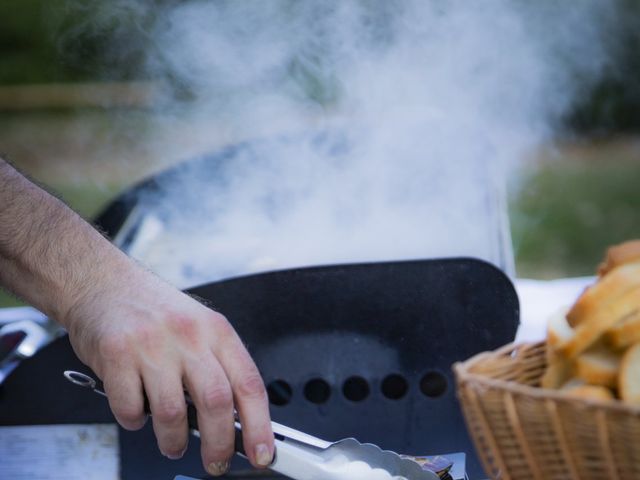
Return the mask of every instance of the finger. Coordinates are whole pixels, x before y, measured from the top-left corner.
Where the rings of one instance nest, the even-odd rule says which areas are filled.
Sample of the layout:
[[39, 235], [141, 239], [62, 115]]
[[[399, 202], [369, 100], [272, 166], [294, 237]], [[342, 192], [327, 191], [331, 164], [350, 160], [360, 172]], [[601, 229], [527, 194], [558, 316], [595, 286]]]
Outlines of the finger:
[[234, 452], [234, 438], [235, 434], [232, 390], [223, 369], [213, 355], [208, 353], [206, 357], [195, 360], [187, 364], [185, 382], [190, 395], [197, 409], [198, 423], [201, 439], [201, 454], [204, 467], [211, 475], [218, 476], [223, 474], [229, 469], [229, 462]]
[[267, 467], [272, 463], [274, 451], [274, 438], [271, 426], [267, 394], [263, 381], [255, 364], [237, 336], [234, 340], [225, 342], [217, 356], [229, 379], [242, 426], [244, 446], [247, 455], [251, 463], [257, 467]]
[[144, 411], [144, 396], [142, 382], [138, 373], [133, 370], [128, 370], [113, 372], [107, 370], [103, 383], [110, 407], [116, 419], [121, 426], [128, 430], [138, 430], [146, 423], [147, 415]]
[[186, 449], [188, 440], [188, 433], [186, 403], [180, 374], [176, 372], [161, 372], [153, 371], [144, 373], [143, 377], [144, 387], [147, 395], [152, 416], [153, 427], [160, 451], [167, 457], [171, 459], [177, 459], [182, 457]]

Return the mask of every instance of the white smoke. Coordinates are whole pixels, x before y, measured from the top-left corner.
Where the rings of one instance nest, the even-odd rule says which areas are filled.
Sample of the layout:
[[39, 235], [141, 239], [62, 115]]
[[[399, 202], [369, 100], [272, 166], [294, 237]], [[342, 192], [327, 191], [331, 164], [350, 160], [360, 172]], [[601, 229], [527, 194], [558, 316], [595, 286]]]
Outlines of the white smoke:
[[[163, 220], [133, 252], [157, 271], [183, 286], [226, 276], [274, 268], [342, 262], [470, 255], [487, 259], [509, 270], [511, 258], [503, 195], [505, 176], [536, 146], [552, 138], [563, 115], [606, 64], [605, 34], [615, 12], [613, 3], [594, 0], [574, 2], [499, 0], [473, 2], [467, 0], [361, 1], [188, 1], [161, 8], [150, 34], [154, 49], [149, 55], [148, 74], [167, 83], [167, 100], [159, 114], [159, 125], [188, 124], [205, 136], [218, 134], [229, 139], [263, 139], [241, 151], [219, 172], [204, 180], [201, 170], [182, 170], [180, 177], [162, 185]], [[185, 193], [198, 190], [198, 202], [185, 205]], [[177, 155], [165, 142], [158, 155]], [[325, 141], [315, 139], [312, 132], [326, 133]]]

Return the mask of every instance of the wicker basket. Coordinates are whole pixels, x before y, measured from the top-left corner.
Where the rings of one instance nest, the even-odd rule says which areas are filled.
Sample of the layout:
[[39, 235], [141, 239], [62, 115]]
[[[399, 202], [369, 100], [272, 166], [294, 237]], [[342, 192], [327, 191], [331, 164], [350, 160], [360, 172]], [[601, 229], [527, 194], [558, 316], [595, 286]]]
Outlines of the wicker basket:
[[559, 392], [537, 388], [546, 364], [545, 343], [517, 345], [511, 344], [496, 351], [483, 353], [454, 366], [457, 380], [458, 394], [470, 433], [487, 474], [493, 479], [518, 480], [600, 480], [605, 479], [640, 480], [640, 408], [632, 408], [619, 402], [570, 398]]

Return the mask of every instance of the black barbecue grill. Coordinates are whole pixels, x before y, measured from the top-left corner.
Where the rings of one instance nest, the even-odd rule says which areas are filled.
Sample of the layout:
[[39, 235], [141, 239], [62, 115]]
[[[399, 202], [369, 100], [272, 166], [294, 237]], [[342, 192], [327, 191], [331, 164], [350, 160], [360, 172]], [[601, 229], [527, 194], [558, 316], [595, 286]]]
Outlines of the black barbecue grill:
[[[332, 442], [348, 436], [405, 454], [432, 455], [460, 452], [467, 453], [467, 470], [472, 480], [484, 478], [458, 407], [451, 365], [484, 350], [490, 350], [514, 340], [520, 311], [515, 290], [503, 271], [488, 262], [472, 258], [449, 258], [425, 260], [332, 265], [289, 269], [249, 275], [236, 272], [230, 277], [188, 290], [226, 315], [240, 334], [261, 371], [268, 388], [273, 420]], [[77, 360], [65, 336], [22, 363], [3, 386], [0, 395], [0, 425], [95, 423], [115, 422], [104, 399], [67, 383], [61, 373], [68, 369], [91, 373]], [[167, 208], [196, 208], [204, 188], [225, 188], [225, 179], [238, 155], [259, 163], [261, 152], [274, 150], [272, 141], [261, 145], [244, 144], [193, 161], [188, 169], [178, 166], [139, 184], [116, 199], [97, 220], [98, 225], [129, 254], [138, 247], [150, 217], [165, 221]], [[123, 479], [172, 478], [179, 473], [202, 478], [199, 451], [193, 444], [181, 461], [169, 461], [159, 454], [150, 424], [139, 432], [120, 431], [120, 451]], [[509, 251], [490, 181], [478, 200], [487, 206], [487, 220], [495, 229], [493, 262], [509, 271]], [[307, 146], [339, 157], [348, 154], [348, 147], [340, 138], [312, 135]], [[180, 183], [186, 170], [190, 178], [201, 178], [197, 188], [183, 189], [181, 206], [167, 205], [162, 190]], [[268, 473], [251, 471], [245, 461], [235, 459], [229, 478], [277, 478]], [[185, 268], [198, 267], [200, 255], [196, 249]], [[207, 283], [220, 277], [213, 274]], [[216, 222], [213, 217], [202, 220]]]
[[[456, 398], [451, 365], [482, 350], [493, 349], [514, 339], [518, 322], [518, 300], [510, 281], [501, 271], [486, 262], [465, 258], [304, 268], [259, 274], [212, 283], [190, 290], [195, 295], [227, 315], [251, 352], [269, 388], [273, 420], [331, 441], [351, 436], [401, 453], [419, 455], [464, 452], [468, 455], [467, 468], [471, 479], [482, 478], [482, 471], [471, 445]], [[60, 339], [26, 361], [6, 381], [0, 401], [0, 425], [114, 422], [104, 400], [69, 384], [60, 373], [66, 369], [86, 371], [73, 354], [66, 338]], [[171, 463], [159, 454], [149, 425], [141, 432], [120, 432], [123, 478], [170, 478], [179, 473], [197, 476], [202, 474], [198, 448], [190, 448], [183, 460]], [[246, 464], [239, 461], [232, 467], [237, 471], [246, 471]]]

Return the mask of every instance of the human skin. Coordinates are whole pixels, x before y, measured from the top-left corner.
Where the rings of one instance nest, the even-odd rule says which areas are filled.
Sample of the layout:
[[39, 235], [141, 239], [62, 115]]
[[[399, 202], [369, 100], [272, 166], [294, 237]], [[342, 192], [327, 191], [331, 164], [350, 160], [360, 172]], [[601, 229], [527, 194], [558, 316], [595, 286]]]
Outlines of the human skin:
[[114, 416], [123, 428], [135, 431], [145, 424], [144, 393], [148, 397], [154, 430], [160, 451], [169, 458], [179, 459], [187, 448], [188, 434], [184, 388], [188, 391], [197, 408], [203, 466], [211, 475], [221, 475], [227, 470], [234, 443], [234, 408], [238, 411], [243, 428], [244, 447], [252, 464], [257, 467], [269, 466], [273, 457], [274, 446], [265, 387], [256, 367], [235, 331], [223, 315], [206, 307], [145, 269], [115, 247], [95, 229], [61, 201], [30, 181], [0, 157], [0, 284], [60, 323], [68, 331], [71, 343], [78, 357], [101, 378]]

